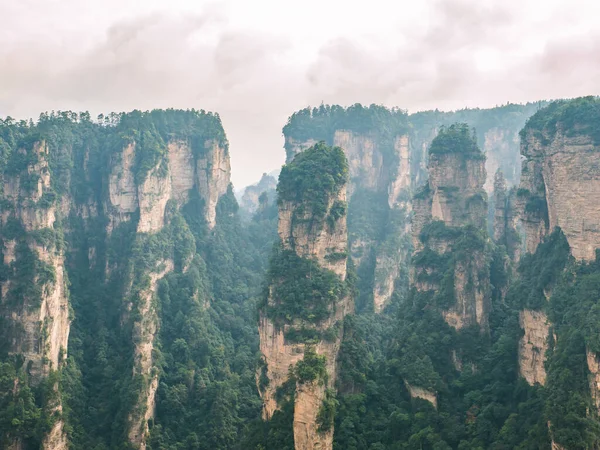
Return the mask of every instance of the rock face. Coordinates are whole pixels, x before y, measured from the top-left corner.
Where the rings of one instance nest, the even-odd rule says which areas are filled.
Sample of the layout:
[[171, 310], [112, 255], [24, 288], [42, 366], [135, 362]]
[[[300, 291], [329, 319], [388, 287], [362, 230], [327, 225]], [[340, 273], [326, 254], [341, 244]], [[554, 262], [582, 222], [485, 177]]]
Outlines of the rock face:
[[[57, 215], [61, 213], [55, 205], [48, 205], [45, 201], [51, 189], [51, 179], [48, 166], [48, 146], [43, 140], [34, 144], [32, 149], [19, 149], [21, 154], [29, 157], [30, 163], [19, 173], [3, 176], [4, 206], [1, 217], [3, 252], [3, 264], [8, 268], [6, 280], [0, 282], [0, 313], [9, 325], [8, 334], [2, 337], [8, 341], [10, 353], [22, 355], [32, 382], [37, 384], [52, 371], [58, 370], [66, 357], [70, 327], [69, 302], [64, 252], [57, 240], [58, 232]], [[44, 448], [66, 448], [66, 438], [63, 432], [63, 423], [59, 418], [44, 442]], [[60, 399], [55, 405], [47, 405], [55, 411], [61, 411]], [[28, 273], [27, 267], [33, 267], [33, 271]]]
[[429, 402], [437, 409], [437, 398], [436, 393], [419, 387], [415, 387], [411, 385], [405, 381], [405, 385], [411, 396], [411, 398], [419, 398], [425, 400]]
[[[286, 280], [279, 278], [271, 281], [266, 306], [261, 310], [259, 326], [260, 348], [264, 363], [264, 373], [257, 373], [257, 381], [266, 376], [266, 385], [259, 388], [263, 403], [263, 418], [268, 421], [279, 407], [276, 391], [287, 381], [297, 365], [306, 361], [308, 352], [314, 351], [317, 358], [324, 357], [324, 377], [303, 382], [300, 378], [296, 383], [294, 397], [293, 430], [295, 448], [304, 450], [321, 449], [333, 449], [333, 425], [326, 431], [320, 429], [317, 418], [327, 395], [327, 391], [335, 386], [337, 357], [341, 342], [343, 317], [353, 309], [351, 298], [345, 293], [328, 306], [328, 311], [323, 319], [315, 322], [298, 317], [288, 317], [284, 323], [277, 322], [273, 317], [272, 311], [280, 306], [282, 299], [278, 298], [276, 287]], [[283, 251], [293, 252], [298, 257], [315, 262], [322, 270], [331, 271], [340, 282], [346, 279], [346, 254], [348, 242], [345, 213], [337, 216], [333, 223], [328, 219], [336, 205], [345, 204], [346, 186], [344, 182], [327, 195], [325, 215], [316, 216], [305, 202], [297, 202], [283, 198], [279, 198], [279, 222], [278, 231]], [[323, 337], [300, 340], [287, 338], [293, 332], [309, 329], [319, 333], [331, 333], [327, 340]], [[312, 157], [314, 149], [309, 149], [304, 157]], [[316, 151], [331, 152], [328, 147]], [[297, 159], [289, 165], [298, 164]]]
[[[109, 232], [121, 222], [132, 220], [138, 213], [137, 233], [158, 233], [165, 225], [165, 217], [169, 200], [181, 208], [196, 194], [204, 203], [204, 218], [210, 229], [216, 225], [216, 209], [218, 201], [227, 191], [230, 181], [230, 164], [228, 151], [215, 140], [209, 138], [203, 142], [203, 152], [195, 153], [188, 141], [174, 139], [167, 144], [166, 157], [149, 170], [142, 182], [136, 185], [134, 165], [136, 146], [135, 142], [125, 146], [119, 158], [113, 161], [113, 169], [110, 176], [108, 210], [110, 219]], [[158, 373], [153, 360], [154, 342], [158, 327], [158, 320], [152, 302], [159, 280], [175, 268], [172, 260], [162, 260], [149, 274], [149, 286], [138, 293], [133, 293], [137, 298], [137, 315], [141, 318], [134, 323], [134, 361], [133, 376], [142, 380], [138, 398], [128, 419], [128, 439], [136, 448], [145, 449], [148, 432], [148, 421], [154, 416], [156, 391], [158, 387]]]
[[600, 163], [597, 156], [600, 149], [600, 145], [584, 127], [570, 127], [568, 134], [564, 131], [560, 120], [553, 126], [536, 125], [547, 113], [540, 111], [538, 121], [530, 124], [524, 129], [521, 151], [526, 158], [523, 162], [521, 183], [518, 195], [522, 223], [526, 236], [527, 252], [533, 253], [543, 237], [556, 227], [560, 227], [568, 240], [573, 256], [579, 260], [594, 260], [596, 249], [600, 247]]
[[[351, 114], [352, 108], [330, 111], [332, 124], [322, 125], [323, 116], [306, 109], [293, 115], [284, 129], [286, 154], [288, 163], [299, 153], [320, 140], [343, 149], [348, 161], [350, 180], [348, 187], [348, 195], [350, 213], [349, 226], [350, 253], [361, 277], [372, 279], [365, 284], [373, 287], [369, 292], [360, 293], [376, 312], [381, 312], [389, 302], [399, 279], [402, 267], [406, 266], [410, 251], [410, 227], [408, 216], [411, 210], [410, 195], [413, 184], [413, 179], [406, 118], [402, 112], [385, 110], [381, 124], [372, 118], [370, 127], [361, 126], [360, 130], [355, 129], [353, 123], [343, 126], [346, 117]], [[310, 122], [297, 130], [295, 119], [307, 113]]]
[[172, 260], [160, 261], [155, 269], [150, 273], [148, 286], [138, 293], [138, 310], [142, 319], [134, 324], [134, 339], [135, 343], [133, 377], [141, 376], [143, 380], [143, 387], [140, 391], [136, 407], [129, 417], [129, 429], [128, 436], [129, 440], [136, 448], [145, 449], [146, 445], [145, 439], [148, 433], [148, 421], [154, 417], [156, 391], [158, 387], [158, 372], [155, 368], [152, 353], [154, 349], [154, 341], [158, 328], [158, 318], [153, 303], [153, 298], [156, 293], [158, 283], [166, 274], [174, 269]]
[[136, 184], [135, 173], [136, 143], [132, 142], [124, 147], [121, 153], [113, 159], [109, 185], [109, 202], [107, 206], [111, 219], [109, 230], [115, 228], [119, 223], [130, 220], [139, 210], [138, 232], [150, 232], [160, 230], [164, 224], [164, 214], [167, 201], [173, 199], [181, 206], [190, 199], [190, 193], [194, 190], [204, 202], [204, 217], [210, 229], [216, 224], [216, 208], [218, 201], [227, 191], [230, 181], [230, 161], [228, 151], [219, 145], [217, 141], [210, 139], [204, 142], [204, 151], [196, 157], [189, 143], [181, 140], [173, 140], [167, 144], [167, 161], [161, 161], [150, 170], [141, 184]]
[[540, 311], [526, 310], [520, 311], [519, 320], [520, 326], [524, 330], [524, 334], [519, 343], [519, 363], [520, 373], [531, 386], [537, 383], [544, 385], [546, 380], [546, 373], [544, 365], [546, 358], [545, 354], [548, 348], [548, 343], [549, 323], [546, 314]]
[[[91, 276], [102, 278], [92, 289], [98, 293], [110, 284], [110, 291], [123, 295], [121, 304], [116, 306], [124, 330], [132, 330], [133, 378], [140, 387], [134, 407], [129, 413], [127, 434], [132, 445], [144, 449], [149, 419], [153, 418], [158, 376], [153, 354], [158, 327], [155, 296], [159, 280], [176, 268], [173, 248], [163, 249], [166, 255], [156, 259], [152, 239], [162, 232], [177, 209], [191, 205], [204, 219], [209, 230], [215, 226], [217, 203], [228, 191], [230, 183], [230, 166], [227, 142], [217, 116], [195, 110], [125, 114], [115, 123], [107, 127], [90, 122], [88, 118], [63, 115], [45, 119], [45, 124], [15, 127], [9, 122], [0, 122], [0, 146], [7, 159], [0, 164], [0, 250], [3, 276], [0, 280], [0, 337], [3, 347], [24, 362], [14, 369], [27, 371], [29, 384], [37, 384], [66, 364], [72, 314], [70, 273], [81, 279]], [[60, 417], [63, 408], [58, 382], [56, 398], [37, 406], [59, 417], [41, 443], [44, 449], [68, 449], [65, 424]], [[137, 254], [120, 255], [131, 242], [140, 243]], [[178, 270], [185, 270], [186, 261], [180, 261]], [[111, 253], [106, 247], [123, 246]], [[19, 137], [3, 141], [6, 135]], [[146, 266], [153, 259], [157, 266]], [[85, 267], [73, 267], [83, 261]], [[116, 233], [115, 229], [131, 223]], [[172, 245], [166, 238], [163, 245]], [[188, 127], [179, 128], [184, 121]]]
[[275, 191], [277, 183], [275, 177], [264, 173], [258, 183], [245, 188], [241, 200], [241, 206], [251, 213], [253, 213], [257, 211], [260, 205], [260, 198], [262, 194], [267, 194], [267, 201], [273, 201], [276, 195]]
[[476, 130], [478, 143], [486, 156], [485, 168], [487, 173], [484, 189], [490, 196], [493, 191], [495, 173], [499, 168], [504, 174], [508, 188], [519, 185], [521, 170], [519, 140], [519, 132], [525, 124], [527, 119], [533, 115], [542, 103], [531, 103], [524, 105], [509, 105], [488, 109], [466, 109], [453, 112], [428, 111], [411, 114], [408, 118], [412, 126], [410, 137], [411, 156], [413, 161], [413, 176], [416, 180], [416, 185], [422, 185], [427, 178], [428, 148], [442, 126], [447, 126], [453, 123], [460, 122], [465, 123]]
[[[429, 281], [432, 274], [441, 270], [452, 272], [454, 305], [442, 312], [447, 323], [457, 329], [477, 323], [482, 331], [487, 329], [491, 297], [491, 290], [489, 277], [488, 256], [485, 250], [485, 241], [480, 241], [485, 236], [487, 209], [487, 197], [483, 187], [486, 177], [483, 156], [470, 137], [466, 126], [456, 126], [440, 132], [440, 136], [433, 141], [429, 158], [429, 181], [413, 199], [414, 213], [412, 227], [416, 264], [411, 278], [418, 290], [432, 290], [437, 291], [440, 287], [438, 283]], [[451, 266], [442, 268], [436, 267], [420, 266], [418, 262], [423, 252], [434, 252], [440, 255], [449, 255], [453, 258]], [[465, 239], [474, 243], [479, 240], [479, 245], [464, 249], [465, 242], [461, 240], [467, 232], [476, 234]], [[452, 142], [461, 142], [456, 149], [451, 148]]]
[[591, 351], [590, 349], [586, 349], [587, 363], [588, 368], [589, 372], [589, 379], [590, 391], [592, 399], [596, 407], [597, 411], [600, 411], [600, 359], [596, 353]]
[[[519, 261], [521, 254], [521, 242], [519, 232], [518, 219], [515, 209], [515, 197], [516, 189], [507, 190], [505, 178], [499, 168], [495, 175], [493, 196], [494, 202], [493, 235], [494, 242], [498, 245], [504, 246], [506, 253], [503, 263], [505, 272], [514, 275], [515, 273], [515, 263]], [[496, 286], [500, 295], [500, 299], [504, 299], [508, 289], [508, 285]]]

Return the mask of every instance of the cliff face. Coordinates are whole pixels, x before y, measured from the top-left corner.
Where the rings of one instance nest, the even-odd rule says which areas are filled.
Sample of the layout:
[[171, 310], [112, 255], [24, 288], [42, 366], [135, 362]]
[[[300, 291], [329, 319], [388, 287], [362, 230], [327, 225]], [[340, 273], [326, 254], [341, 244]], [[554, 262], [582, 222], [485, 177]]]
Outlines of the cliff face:
[[[487, 329], [490, 306], [489, 256], [486, 251], [486, 233], [487, 197], [483, 187], [486, 177], [484, 165], [485, 159], [470, 136], [467, 126], [457, 125], [441, 131], [430, 147], [428, 182], [413, 199], [414, 214], [412, 226], [414, 254], [413, 284], [420, 290], [440, 290], [440, 278], [446, 271], [452, 280], [452, 305], [441, 312], [447, 323], [457, 329], [477, 323], [482, 331]], [[449, 261], [449, 265], [431, 265], [424, 256], [431, 252]]]
[[[209, 231], [215, 226], [217, 203], [228, 192], [230, 168], [226, 139], [214, 115], [195, 112], [155, 112], [119, 116], [117, 122], [104, 126], [92, 123], [89, 119], [63, 114], [32, 126], [5, 124], [0, 129], [0, 143], [7, 161], [1, 160], [1, 251], [3, 265], [0, 278], [0, 318], [2, 325], [0, 345], [13, 361], [23, 361], [16, 369], [26, 371], [32, 385], [38, 385], [54, 372], [63, 369], [66, 360], [73, 311], [89, 311], [91, 304], [106, 291], [121, 298], [115, 303], [123, 336], [130, 336], [130, 347], [134, 362], [127, 372], [133, 375], [136, 398], [127, 416], [126, 433], [133, 447], [145, 448], [149, 420], [154, 416], [158, 374], [155, 358], [155, 343], [160, 321], [156, 311], [156, 294], [159, 280], [176, 269], [183, 272], [192, 259], [181, 254], [185, 236], [180, 230], [174, 239], [168, 227], [179, 210], [193, 206]], [[59, 384], [55, 383], [56, 398], [36, 406], [57, 418], [39, 444], [44, 448], [61, 449], [68, 447]], [[77, 308], [70, 305], [71, 289], [69, 275], [81, 280], [89, 276], [88, 285], [79, 290]], [[187, 126], [177, 130], [177, 120], [187, 121]], [[125, 254], [130, 246], [135, 250], [132, 254]], [[87, 290], [94, 292], [90, 300]]]
[[519, 343], [519, 361], [520, 373], [527, 381], [531, 385], [538, 383], [544, 386], [546, 379], [546, 373], [544, 365], [546, 358], [545, 354], [548, 348], [548, 336], [550, 325], [547, 317], [545, 313], [540, 311], [524, 310], [520, 312], [519, 319], [520, 326], [524, 330], [524, 334]]
[[595, 250], [600, 247], [600, 209], [597, 205], [600, 201], [600, 167], [597, 156], [600, 146], [591, 135], [582, 130], [570, 128], [568, 133], [563, 131], [563, 127], [559, 122], [554, 130], [544, 127], [535, 128], [533, 124], [524, 129], [521, 151], [526, 158], [523, 162], [522, 179], [518, 195], [522, 222], [526, 236], [527, 252], [534, 252], [542, 238], [556, 227], [560, 227], [567, 238], [574, 257], [579, 260], [594, 260]]
[[422, 185], [427, 178], [428, 148], [441, 126], [446, 126], [458, 122], [465, 123], [476, 130], [478, 142], [481, 146], [486, 158], [485, 168], [487, 175], [484, 187], [489, 196], [493, 191], [495, 172], [500, 169], [504, 174], [508, 188], [519, 185], [521, 171], [519, 141], [519, 133], [529, 117], [542, 105], [533, 103], [524, 105], [509, 105], [488, 109], [466, 109], [453, 112], [428, 111], [412, 114], [408, 117], [412, 127], [410, 135], [414, 177], [417, 181], [417, 185]]
[[[51, 188], [51, 178], [48, 166], [48, 147], [45, 141], [35, 142], [31, 149], [19, 149], [19, 153], [29, 162], [21, 171], [3, 175], [3, 207], [1, 221], [4, 265], [7, 269], [6, 278], [1, 282], [0, 299], [0, 313], [8, 327], [2, 334], [10, 353], [22, 355], [33, 384], [38, 384], [52, 371], [59, 370], [66, 356], [70, 327], [69, 299], [65, 266], [64, 250], [58, 239], [62, 231], [57, 216], [63, 215], [59, 205], [47, 203]], [[60, 419], [53, 426], [51, 433], [45, 441], [44, 448], [66, 448], [66, 438], [63, 432], [63, 425]], [[48, 406], [49, 410], [61, 412], [62, 407], [60, 401]]]
[[230, 160], [227, 151], [211, 138], [203, 142], [204, 152], [195, 159], [193, 150], [188, 142], [176, 139], [167, 143], [167, 156], [151, 169], [142, 183], [136, 184], [135, 172], [136, 142], [129, 143], [112, 159], [112, 169], [109, 180], [109, 203], [108, 208], [111, 218], [110, 231], [121, 222], [130, 220], [135, 212], [139, 212], [138, 232], [150, 232], [160, 230], [164, 224], [164, 214], [167, 201], [172, 198], [180, 205], [186, 204], [193, 192], [204, 201], [204, 217], [210, 229], [216, 224], [216, 208], [219, 198], [226, 193], [230, 182]]
[[591, 396], [597, 411], [600, 411], [600, 359], [596, 353], [586, 349], [587, 364], [589, 372], [589, 383]]
[[336, 107], [299, 111], [293, 115], [284, 129], [287, 162], [291, 161], [295, 155], [319, 141], [342, 148], [348, 160], [350, 179], [348, 187], [349, 212], [348, 225], [349, 230], [350, 252], [361, 280], [360, 284], [368, 287], [360, 294], [362, 307], [377, 312], [382, 311], [389, 302], [410, 253], [409, 244], [409, 224], [408, 215], [411, 211], [410, 196], [413, 181], [406, 115], [399, 111], [372, 106], [367, 108], [356, 105], [347, 109]]
[[155, 367], [152, 353], [154, 349], [154, 343], [158, 327], [158, 317], [153, 302], [159, 280], [174, 269], [172, 260], [160, 261], [156, 268], [150, 272], [148, 286], [142, 289], [138, 294], [138, 310], [142, 319], [134, 323], [134, 364], [133, 373], [134, 377], [140, 376], [144, 379], [143, 387], [139, 392], [136, 407], [129, 416], [128, 420], [130, 424], [128, 435], [129, 440], [136, 448], [145, 449], [146, 445], [145, 439], [148, 433], [148, 423], [155, 413], [155, 399], [158, 386], [158, 372]]
[[[281, 405], [276, 393], [287, 382], [296, 380], [293, 389], [293, 428], [295, 449], [331, 449], [333, 444], [333, 425], [328, 422], [325, 427], [318, 418], [335, 384], [337, 357], [341, 342], [343, 317], [352, 310], [352, 301], [345, 289], [347, 249], [348, 245], [345, 208], [346, 190], [346, 162], [340, 149], [318, 145], [311, 148], [283, 169], [279, 185], [279, 235], [281, 246], [277, 258], [272, 260], [270, 285], [266, 305], [261, 309], [259, 326], [260, 348], [264, 363], [264, 371], [257, 374], [263, 405], [263, 418], [269, 420]], [[312, 294], [303, 300], [304, 289], [295, 286], [296, 277], [319, 280], [328, 279], [327, 285], [314, 284]], [[338, 181], [325, 192], [316, 187], [321, 203], [313, 204], [312, 183], [318, 184], [328, 177], [330, 172]], [[326, 165], [311, 177], [304, 171], [320, 159]], [[334, 291], [335, 295], [322, 303], [317, 302]], [[312, 376], [305, 375], [304, 367], [310, 367]], [[300, 173], [299, 178], [294, 179], [294, 173]]]
[[250, 213], [256, 212], [261, 206], [261, 195], [266, 195], [267, 203], [275, 200], [275, 192], [277, 181], [274, 176], [264, 173], [258, 183], [245, 187], [241, 200], [241, 206]]

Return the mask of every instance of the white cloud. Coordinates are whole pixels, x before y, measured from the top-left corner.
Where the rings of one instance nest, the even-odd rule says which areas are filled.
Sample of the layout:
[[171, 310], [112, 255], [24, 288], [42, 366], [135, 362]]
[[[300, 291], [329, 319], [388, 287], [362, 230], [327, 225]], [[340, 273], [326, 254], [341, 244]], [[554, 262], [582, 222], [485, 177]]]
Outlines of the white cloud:
[[283, 160], [281, 129], [288, 115], [307, 104], [373, 102], [415, 110], [438, 107], [491, 106], [509, 101], [522, 101], [600, 93], [600, 28], [596, 19], [600, 13], [600, 1], [574, 0], [567, 6], [563, 1], [509, 0], [502, 3], [490, 0], [453, 0], [413, 2], [317, 0], [279, 2], [274, 0], [201, 2], [190, 0], [106, 0], [100, 3], [75, 0], [26, 0], [0, 3], [3, 27], [0, 31], [0, 114], [21, 117], [37, 116], [40, 111], [55, 109], [89, 110], [94, 113], [137, 108], [192, 107], [219, 111], [230, 139], [234, 182], [239, 188], [258, 179], [262, 173], [278, 166]]

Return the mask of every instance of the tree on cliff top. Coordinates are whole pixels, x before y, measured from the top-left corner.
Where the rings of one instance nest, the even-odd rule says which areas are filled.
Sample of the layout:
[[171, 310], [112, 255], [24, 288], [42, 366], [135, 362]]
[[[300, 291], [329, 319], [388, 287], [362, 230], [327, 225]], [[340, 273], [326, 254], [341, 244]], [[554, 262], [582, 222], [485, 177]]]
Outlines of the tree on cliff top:
[[286, 201], [305, 205], [305, 211], [310, 211], [314, 219], [319, 219], [325, 216], [330, 198], [346, 184], [348, 177], [348, 165], [347, 160], [341, 148], [327, 146], [324, 142], [320, 142], [296, 156], [293, 161], [282, 168], [277, 189], [279, 205]]
[[475, 132], [465, 123], [456, 123], [447, 127], [443, 126], [440, 129], [438, 134], [431, 143], [429, 150], [429, 155], [441, 155], [455, 153], [459, 153], [475, 157], [485, 157], [477, 145]]

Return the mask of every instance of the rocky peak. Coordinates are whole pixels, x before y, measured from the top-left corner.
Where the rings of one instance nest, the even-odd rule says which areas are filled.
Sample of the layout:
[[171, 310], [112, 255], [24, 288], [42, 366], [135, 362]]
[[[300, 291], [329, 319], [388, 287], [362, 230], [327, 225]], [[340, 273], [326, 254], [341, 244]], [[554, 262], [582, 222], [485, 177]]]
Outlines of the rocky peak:
[[349, 221], [350, 254], [362, 277], [373, 279], [359, 284], [373, 286], [371, 291], [360, 294], [369, 300], [369, 307], [380, 313], [389, 302], [401, 274], [401, 268], [405, 267], [410, 252], [404, 238], [409, 236], [410, 193], [413, 182], [407, 118], [406, 113], [396, 109], [389, 109], [374, 105], [364, 107], [358, 104], [347, 108], [323, 105], [318, 108], [309, 108], [293, 113], [284, 129], [286, 154], [288, 163], [297, 154], [305, 150], [318, 141], [340, 147], [347, 157], [350, 177], [347, 193], [348, 204], [354, 219]]
[[260, 202], [261, 195], [266, 194], [269, 200], [273, 200], [277, 183], [276, 178], [264, 172], [259, 182], [253, 185], [248, 186], [245, 188], [241, 198], [241, 206], [245, 208], [248, 212], [253, 213], [257, 211], [261, 207]]
[[[481, 330], [486, 330], [491, 299], [487, 250], [486, 216], [487, 212], [487, 197], [483, 187], [486, 177], [485, 158], [479, 149], [470, 129], [464, 124], [456, 124], [441, 129], [437, 137], [433, 140], [429, 150], [429, 181], [414, 197], [413, 238], [414, 248], [412, 281], [418, 290], [432, 290], [441, 293], [439, 281], [445, 274], [452, 279], [454, 304], [441, 312], [447, 323], [457, 329], [477, 323]], [[433, 253], [438, 257], [427, 256]]]
[[[275, 394], [293, 375], [295, 382], [293, 416], [294, 441], [296, 449], [331, 449], [333, 444], [333, 424], [329, 423], [325, 428], [316, 419], [334, 391], [337, 353], [340, 349], [343, 317], [353, 308], [346, 286], [347, 235], [345, 194], [348, 169], [345, 156], [340, 148], [330, 148], [321, 143], [310, 148], [295, 157], [291, 163], [283, 167], [278, 186], [279, 220], [279, 235], [281, 243], [271, 261], [268, 299], [261, 310], [259, 327], [260, 347], [264, 363], [264, 372], [257, 374], [257, 380], [267, 379], [260, 390], [264, 405], [263, 416], [268, 421], [281, 406]], [[321, 374], [316, 377], [306, 377], [304, 373]], [[304, 367], [311, 367], [310, 372], [305, 372]]]
[[524, 156], [521, 182], [517, 195], [521, 219], [526, 237], [526, 252], [533, 253], [543, 237], [556, 227], [560, 227], [568, 240], [573, 256], [579, 260], [593, 260], [600, 245], [600, 193], [600, 163], [597, 157], [600, 147], [597, 126], [600, 99], [588, 97], [575, 100], [556, 102], [532, 116], [522, 131], [521, 152]]

